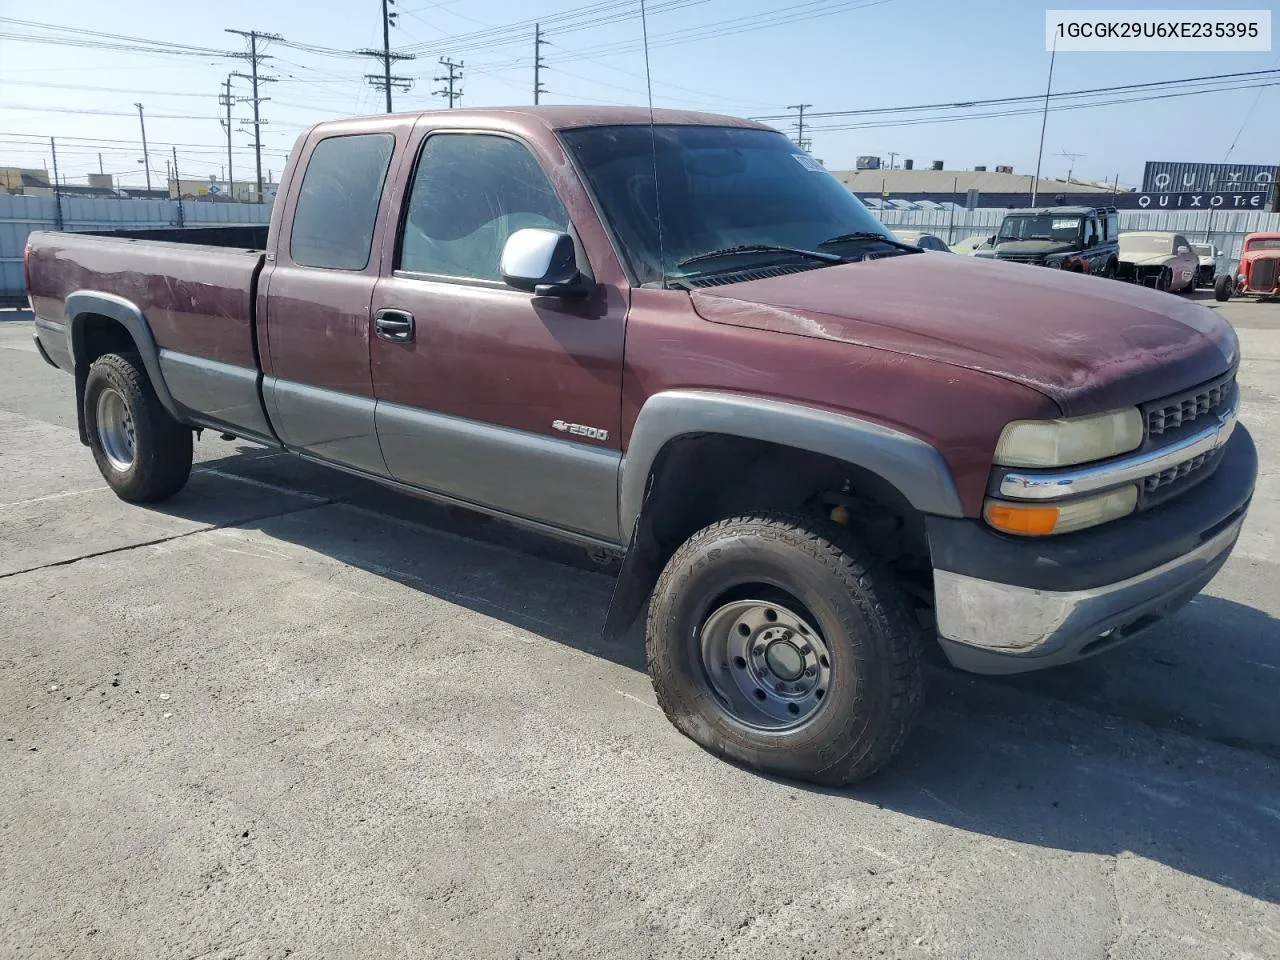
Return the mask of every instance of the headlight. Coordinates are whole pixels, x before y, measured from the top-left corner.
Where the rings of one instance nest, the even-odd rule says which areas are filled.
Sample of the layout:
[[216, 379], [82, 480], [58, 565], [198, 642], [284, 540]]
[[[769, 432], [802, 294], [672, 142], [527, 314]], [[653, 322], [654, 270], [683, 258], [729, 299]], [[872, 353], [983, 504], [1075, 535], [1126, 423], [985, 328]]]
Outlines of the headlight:
[[1136, 449], [1143, 441], [1143, 419], [1138, 409], [1131, 408], [1104, 414], [1080, 418], [1039, 421], [1014, 421], [1005, 427], [998, 442], [994, 459], [1000, 466], [1047, 467], [1066, 466], [1103, 459]]
[[1023, 536], [1040, 536], [1065, 533], [1090, 527], [1126, 516], [1133, 512], [1137, 503], [1138, 489], [1135, 484], [1103, 494], [1059, 504], [1014, 503], [988, 499], [984, 505], [984, 517], [990, 526], [1003, 532]]

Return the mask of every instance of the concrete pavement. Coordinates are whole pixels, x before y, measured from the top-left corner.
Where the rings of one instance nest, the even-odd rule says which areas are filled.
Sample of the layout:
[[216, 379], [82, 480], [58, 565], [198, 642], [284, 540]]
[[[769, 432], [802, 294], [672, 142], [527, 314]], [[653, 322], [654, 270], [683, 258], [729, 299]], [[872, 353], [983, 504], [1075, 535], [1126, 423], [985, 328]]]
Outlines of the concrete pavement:
[[127, 506], [109, 494], [75, 435], [71, 379], [45, 366], [31, 347], [28, 322], [0, 322], [0, 743], [6, 775], [0, 779], [0, 957], [681, 957], [1280, 958], [1280, 508], [1280, 305], [1230, 304], [1243, 346], [1244, 422], [1255, 432], [1265, 471], [1245, 531], [1230, 563], [1193, 606], [1125, 647], [1068, 669], [996, 681], [933, 668], [925, 720], [904, 757], [885, 774], [852, 791], [819, 791], [761, 777], [713, 759], [676, 733], [653, 703], [638, 636], [607, 646], [598, 637], [613, 580], [578, 551], [440, 509], [245, 443], [203, 439], [191, 485], [161, 510]]

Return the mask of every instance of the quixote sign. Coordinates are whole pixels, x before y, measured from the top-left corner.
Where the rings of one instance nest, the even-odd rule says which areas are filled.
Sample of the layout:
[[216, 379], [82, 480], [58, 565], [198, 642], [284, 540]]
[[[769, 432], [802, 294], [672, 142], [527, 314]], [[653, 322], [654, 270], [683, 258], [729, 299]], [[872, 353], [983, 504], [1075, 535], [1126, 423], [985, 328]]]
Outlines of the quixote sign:
[[1241, 210], [1266, 211], [1268, 207], [1268, 193], [1223, 192], [1177, 193], [1141, 193], [1118, 194], [1113, 197], [1115, 207], [1122, 209], [1189, 210]]

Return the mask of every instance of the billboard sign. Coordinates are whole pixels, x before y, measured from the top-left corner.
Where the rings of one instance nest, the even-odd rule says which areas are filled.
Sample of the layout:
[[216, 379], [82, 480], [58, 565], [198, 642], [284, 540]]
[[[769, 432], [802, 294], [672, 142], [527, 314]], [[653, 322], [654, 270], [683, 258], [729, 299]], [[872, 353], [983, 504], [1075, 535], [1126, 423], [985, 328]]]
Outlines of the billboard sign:
[[1277, 179], [1277, 165], [1239, 164], [1148, 161], [1145, 166], [1141, 193], [1190, 193], [1205, 192], [1228, 193], [1267, 193]]
[[1269, 210], [1269, 194], [1265, 192], [1182, 192], [1175, 193], [1158, 192], [1120, 193], [1108, 199], [1113, 206], [1123, 209], [1180, 210], [1194, 211], [1213, 210], [1231, 210], [1264, 212]]

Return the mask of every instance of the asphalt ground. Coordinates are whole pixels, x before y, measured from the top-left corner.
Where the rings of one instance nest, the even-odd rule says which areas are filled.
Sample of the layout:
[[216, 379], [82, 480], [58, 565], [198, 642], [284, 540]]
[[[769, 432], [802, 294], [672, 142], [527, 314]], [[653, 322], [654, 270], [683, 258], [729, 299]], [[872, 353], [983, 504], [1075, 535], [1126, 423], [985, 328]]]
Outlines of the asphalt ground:
[[752, 774], [709, 756], [677, 733], [655, 707], [638, 633], [612, 645], [599, 638], [613, 579], [580, 551], [453, 512], [248, 444], [203, 436], [190, 486], [161, 508], [131, 507], [112, 496], [76, 436], [72, 379], [46, 366], [33, 349], [29, 316], [0, 312], [0, 957], [32, 958], [633, 957], [1280, 958], [1280, 303], [1227, 303], [1242, 342], [1243, 419], [1259, 443], [1263, 473], [1242, 538], [1227, 566], [1191, 606], [1123, 647], [1072, 667], [1007, 679], [977, 678], [932, 665], [924, 721], [899, 762], [871, 782], [847, 791], [817, 790]]

